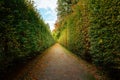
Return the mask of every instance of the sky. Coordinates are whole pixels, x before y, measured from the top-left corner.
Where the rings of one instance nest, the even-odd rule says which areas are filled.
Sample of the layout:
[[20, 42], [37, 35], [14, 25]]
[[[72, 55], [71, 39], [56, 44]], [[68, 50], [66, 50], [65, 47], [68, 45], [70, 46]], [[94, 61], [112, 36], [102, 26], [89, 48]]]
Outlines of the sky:
[[38, 13], [39, 11], [41, 15], [45, 22], [49, 24], [51, 32], [54, 28], [54, 26], [56, 19], [57, 21], [57, 14], [56, 10], [57, 4], [57, 0], [33, 0], [36, 7], [38, 11]]

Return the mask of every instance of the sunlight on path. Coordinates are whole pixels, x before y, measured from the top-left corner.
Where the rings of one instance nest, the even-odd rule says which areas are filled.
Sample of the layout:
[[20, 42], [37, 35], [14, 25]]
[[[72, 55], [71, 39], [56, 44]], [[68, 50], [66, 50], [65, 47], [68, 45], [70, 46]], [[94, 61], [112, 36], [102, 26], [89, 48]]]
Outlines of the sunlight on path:
[[60, 45], [58, 44], [53, 45], [51, 48], [48, 49], [41, 55], [36, 59], [28, 64], [27, 69], [23, 69], [19, 75], [18, 75], [16, 79], [13, 80], [95, 80], [93, 76], [84, 70], [81, 66], [81, 64], [80, 64], [78, 59], [72, 54]]

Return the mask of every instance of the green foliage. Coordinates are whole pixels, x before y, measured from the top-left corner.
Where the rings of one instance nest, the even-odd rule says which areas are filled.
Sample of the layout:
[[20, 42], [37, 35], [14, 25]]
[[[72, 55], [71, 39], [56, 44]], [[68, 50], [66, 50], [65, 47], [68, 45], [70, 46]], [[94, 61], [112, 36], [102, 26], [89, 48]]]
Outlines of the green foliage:
[[64, 16], [66, 16], [71, 13], [73, 12], [71, 6], [77, 3], [79, 0], [58, 0], [58, 7], [57, 8], [58, 12], [57, 13], [59, 14], [57, 14], [59, 17], [60, 18]]
[[50, 46], [54, 43], [54, 39], [53, 39], [47, 24], [45, 24], [41, 17], [33, 5], [33, 2], [26, 0], [1, 0], [0, 3], [0, 71], [3, 67], [7, 67], [9, 64], [11, 62], [15, 60], [29, 58], [27, 57], [32, 57], [38, 54], [45, 49]]
[[91, 49], [91, 53], [93, 61], [96, 65], [99, 65], [103, 67], [107, 66], [107, 69], [109, 65], [109, 68], [113, 67], [115, 68], [119, 68], [120, 70], [120, 54], [119, 56], [120, 52], [120, 33], [119, 35], [120, 29], [120, 25], [119, 27], [120, 23], [120, 13], [119, 15], [120, 11], [119, 12], [120, 8], [120, 1], [118, 0], [104, 0], [106, 1], [100, 0], [102, 1], [94, 0], [90, 0], [90, 10], [91, 14], [90, 18], [91, 22], [90, 29], [90, 35]]
[[[91, 60], [95, 65], [100, 66], [103, 68], [111, 70], [116, 70], [118, 73], [120, 70], [120, 5], [120, 1], [118, 0], [78, 0], [74, 5], [74, 0], [70, 0], [71, 2], [66, 4], [70, 6], [71, 7], [69, 7], [71, 11], [70, 13], [66, 13], [64, 17], [62, 14], [57, 15], [59, 16], [59, 19], [57, 23], [59, 24], [54, 34], [60, 34], [58, 38], [58, 42], [62, 44], [79, 56], [89, 61]], [[64, 9], [60, 7], [59, 5], [58, 7], [58, 13], [63, 11], [63, 15], [65, 11], [63, 10], [68, 7], [69, 6], [62, 6]], [[66, 2], [61, 2], [62, 5], [62, 3], [64, 4]]]
[[[76, 1], [76, 2], [73, 0], [70, 4], [68, 3], [70, 6], [71, 4], [70, 8], [72, 11], [72, 12], [67, 14], [67, 16], [62, 16], [59, 21], [59, 26], [60, 26], [55, 33], [57, 34], [57, 33], [61, 34], [58, 39], [58, 43], [59, 42], [75, 53], [79, 56], [80, 56], [85, 59], [88, 60], [92, 60], [89, 58], [91, 58], [89, 50], [89, 44], [90, 46], [88, 31], [89, 23], [88, 16], [89, 18], [89, 13], [88, 9], [87, 2], [83, 1]], [[59, 12], [59, 9], [58, 10]]]

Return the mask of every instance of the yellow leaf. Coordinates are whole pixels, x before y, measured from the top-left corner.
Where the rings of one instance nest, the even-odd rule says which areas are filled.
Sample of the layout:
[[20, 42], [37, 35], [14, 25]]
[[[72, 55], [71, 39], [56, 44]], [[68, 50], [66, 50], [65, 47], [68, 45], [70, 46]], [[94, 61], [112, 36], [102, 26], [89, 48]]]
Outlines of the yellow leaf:
[[102, 43], [104, 41], [101, 39], [100, 38], [99, 43]]

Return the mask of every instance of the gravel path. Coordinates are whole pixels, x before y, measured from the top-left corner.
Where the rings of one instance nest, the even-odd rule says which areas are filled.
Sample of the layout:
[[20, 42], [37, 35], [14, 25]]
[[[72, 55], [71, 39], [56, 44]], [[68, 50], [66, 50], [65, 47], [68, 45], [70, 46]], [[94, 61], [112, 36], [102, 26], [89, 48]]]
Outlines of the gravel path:
[[81, 66], [80, 61], [77, 57], [57, 43], [56, 44], [49, 48], [44, 52], [43, 53], [43, 54], [39, 56], [34, 60], [30, 62], [21, 70], [17, 76], [16, 75], [14, 80], [95, 80], [95, 78]]

